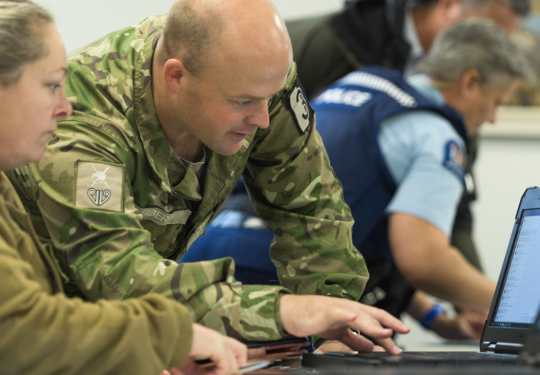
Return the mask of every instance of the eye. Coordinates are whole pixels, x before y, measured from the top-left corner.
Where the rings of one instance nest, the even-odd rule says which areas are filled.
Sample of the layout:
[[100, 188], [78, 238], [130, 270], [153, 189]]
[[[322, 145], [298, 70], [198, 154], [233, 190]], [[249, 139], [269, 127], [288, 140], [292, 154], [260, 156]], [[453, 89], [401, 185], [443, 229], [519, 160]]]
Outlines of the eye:
[[51, 84], [49, 85], [48, 85], [52, 92], [54, 93], [58, 90], [57, 89], [61, 87], [61, 85], [59, 84]]
[[246, 106], [250, 104], [251, 104], [252, 101], [250, 100], [246, 101], [235, 101], [235, 103], [239, 106]]

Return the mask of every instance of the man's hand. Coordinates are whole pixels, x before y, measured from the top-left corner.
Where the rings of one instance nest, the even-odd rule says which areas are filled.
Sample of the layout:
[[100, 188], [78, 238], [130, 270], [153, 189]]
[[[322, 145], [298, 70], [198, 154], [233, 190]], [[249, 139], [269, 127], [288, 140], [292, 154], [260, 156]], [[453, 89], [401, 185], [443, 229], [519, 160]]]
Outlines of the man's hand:
[[[334, 340], [328, 340], [323, 343], [320, 347], [313, 352], [315, 354], [323, 354], [326, 352], [353, 352], [353, 350], [346, 345], [338, 341]], [[376, 352], [380, 352], [385, 351], [383, 348], [377, 345], [373, 346], [371, 351]], [[363, 352], [369, 351], [370, 350], [363, 351], [365, 350], [356, 350]]]
[[[195, 357], [202, 357], [210, 359], [213, 364], [211, 373], [217, 375], [228, 375], [237, 372], [240, 367], [245, 365], [247, 361], [247, 347], [243, 344], [234, 339], [222, 335], [215, 331], [197, 324], [193, 324], [193, 341], [189, 357], [181, 366], [168, 370], [169, 374], [176, 375], [184, 374], [195, 375], [202, 375], [210, 372], [196, 364]], [[161, 375], [166, 374], [165, 370]]]
[[432, 330], [443, 338], [454, 340], [480, 340], [486, 318], [484, 315], [473, 311], [464, 311], [452, 319], [445, 315], [447, 314], [441, 314], [433, 323], [430, 330]]
[[338, 340], [353, 350], [362, 351], [373, 351], [373, 343], [361, 335], [354, 334], [351, 329], [359, 331], [373, 338], [390, 354], [397, 355], [401, 353], [401, 349], [397, 347], [391, 338], [393, 331], [404, 334], [409, 332], [409, 328], [389, 314], [382, 310], [345, 299], [322, 296], [300, 295], [283, 295], [281, 299], [280, 315], [283, 329], [294, 336], [303, 336], [316, 335], [329, 340]]

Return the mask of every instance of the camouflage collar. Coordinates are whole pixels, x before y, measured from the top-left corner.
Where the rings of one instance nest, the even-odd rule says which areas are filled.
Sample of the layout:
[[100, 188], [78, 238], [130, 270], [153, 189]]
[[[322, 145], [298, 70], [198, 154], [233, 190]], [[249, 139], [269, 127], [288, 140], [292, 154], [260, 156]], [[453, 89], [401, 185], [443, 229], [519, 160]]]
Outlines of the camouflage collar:
[[[153, 98], [152, 81], [152, 65], [155, 48], [160, 37], [164, 16], [159, 16], [148, 19], [149, 26], [140, 29], [141, 34], [147, 30], [148, 34], [140, 46], [139, 57], [134, 68], [134, 92], [133, 96], [135, 121], [141, 142], [154, 175], [160, 181], [162, 189], [173, 194], [179, 194], [190, 200], [198, 200], [202, 198], [193, 184], [197, 180], [191, 168], [186, 169], [183, 179], [175, 186], [171, 186], [168, 166], [171, 159], [174, 159], [173, 151], [168, 142], [157, 115]], [[214, 153], [206, 147], [207, 159], [207, 172], [222, 183], [230, 178], [238, 168], [243, 168], [239, 163], [255, 138], [262, 131], [258, 131], [246, 138], [241, 149], [235, 154], [231, 156], [222, 156]], [[293, 62], [286, 81], [285, 93], [296, 77], [296, 67]], [[282, 98], [280, 96], [274, 99], [269, 107], [271, 113]], [[203, 190], [207, 191], [207, 185]], [[207, 178], [206, 184], [210, 183]]]
[[[153, 33], [148, 35], [139, 53], [139, 58], [134, 69], [134, 101], [135, 119], [140, 138], [150, 165], [156, 177], [160, 180], [162, 189], [168, 192], [172, 192], [173, 188], [169, 181], [167, 166], [169, 161], [173, 156], [173, 151], [168, 142], [158, 118], [154, 103], [152, 85], [152, 65], [155, 47], [161, 35], [161, 31], [157, 31], [154, 27]], [[198, 200], [201, 197], [198, 195], [192, 199]]]
[[[157, 115], [153, 98], [152, 83], [152, 66], [154, 50], [162, 33], [154, 29], [154, 33], [148, 35], [139, 53], [139, 58], [134, 69], [134, 101], [135, 119], [140, 138], [150, 165], [156, 177], [160, 180], [162, 189], [168, 192], [180, 194], [189, 200], [198, 200], [202, 198], [192, 184], [195, 175], [189, 167], [182, 181], [176, 186], [172, 187], [169, 178], [169, 172], [167, 168], [170, 160], [174, 158], [173, 151], [168, 142]], [[215, 156], [210, 149], [206, 148], [208, 167], [213, 174], [220, 175], [224, 172], [229, 177], [230, 171], [221, 171], [224, 160], [230, 158], [229, 166], [235, 166], [253, 139], [254, 135], [248, 137], [240, 151], [231, 157]]]

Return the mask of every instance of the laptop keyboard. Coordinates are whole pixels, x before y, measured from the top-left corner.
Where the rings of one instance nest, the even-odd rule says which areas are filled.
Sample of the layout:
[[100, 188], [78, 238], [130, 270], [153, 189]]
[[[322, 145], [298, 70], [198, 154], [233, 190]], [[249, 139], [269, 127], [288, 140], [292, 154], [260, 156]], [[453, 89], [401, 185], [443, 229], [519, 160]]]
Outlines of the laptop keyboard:
[[404, 359], [412, 359], [416, 358], [423, 359], [446, 359], [457, 360], [462, 359], [469, 360], [469, 359], [476, 360], [474, 359], [483, 360], [489, 360], [516, 361], [518, 357], [517, 355], [506, 354], [490, 353], [482, 352], [484, 353], [474, 352], [405, 352], [401, 357]]
[[336, 353], [327, 353], [321, 357], [326, 357], [332, 362], [332, 357], [336, 359], [340, 357], [347, 361], [355, 362], [373, 366], [382, 366], [386, 365], [395, 366], [447, 366], [478, 365], [512, 365], [517, 363], [518, 356], [510, 354], [482, 353], [476, 352], [405, 352], [400, 356], [391, 356], [383, 352], [375, 352], [371, 353], [348, 354]]

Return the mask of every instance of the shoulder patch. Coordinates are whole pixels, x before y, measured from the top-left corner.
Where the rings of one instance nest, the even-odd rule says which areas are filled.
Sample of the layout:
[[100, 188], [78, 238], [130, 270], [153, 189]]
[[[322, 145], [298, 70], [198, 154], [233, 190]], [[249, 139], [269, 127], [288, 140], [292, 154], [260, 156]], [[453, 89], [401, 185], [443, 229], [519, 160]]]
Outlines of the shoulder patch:
[[307, 96], [301, 83], [299, 79], [297, 78], [294, 85], [285, 99], [287, 103], [287, 107], [291, 113], [294, 120], [298, 128], [302, 134], [304, 134], [312, 120], [314, 111], [307, 99]]
[[123, 190], [124, 166], [121, 165], [95, 162], [77, 161], [76, 192], [76, 199], [75, 203], [76, 207], [119, 211], [123, 211]]
[[466, 152], [459, 144], [454, 141], [447, 141], [445, 148], [445, 155], [443, 165], [456, 175], [461, 181], [464, 181], [465, 171], [466, 173], [467, 157]]

